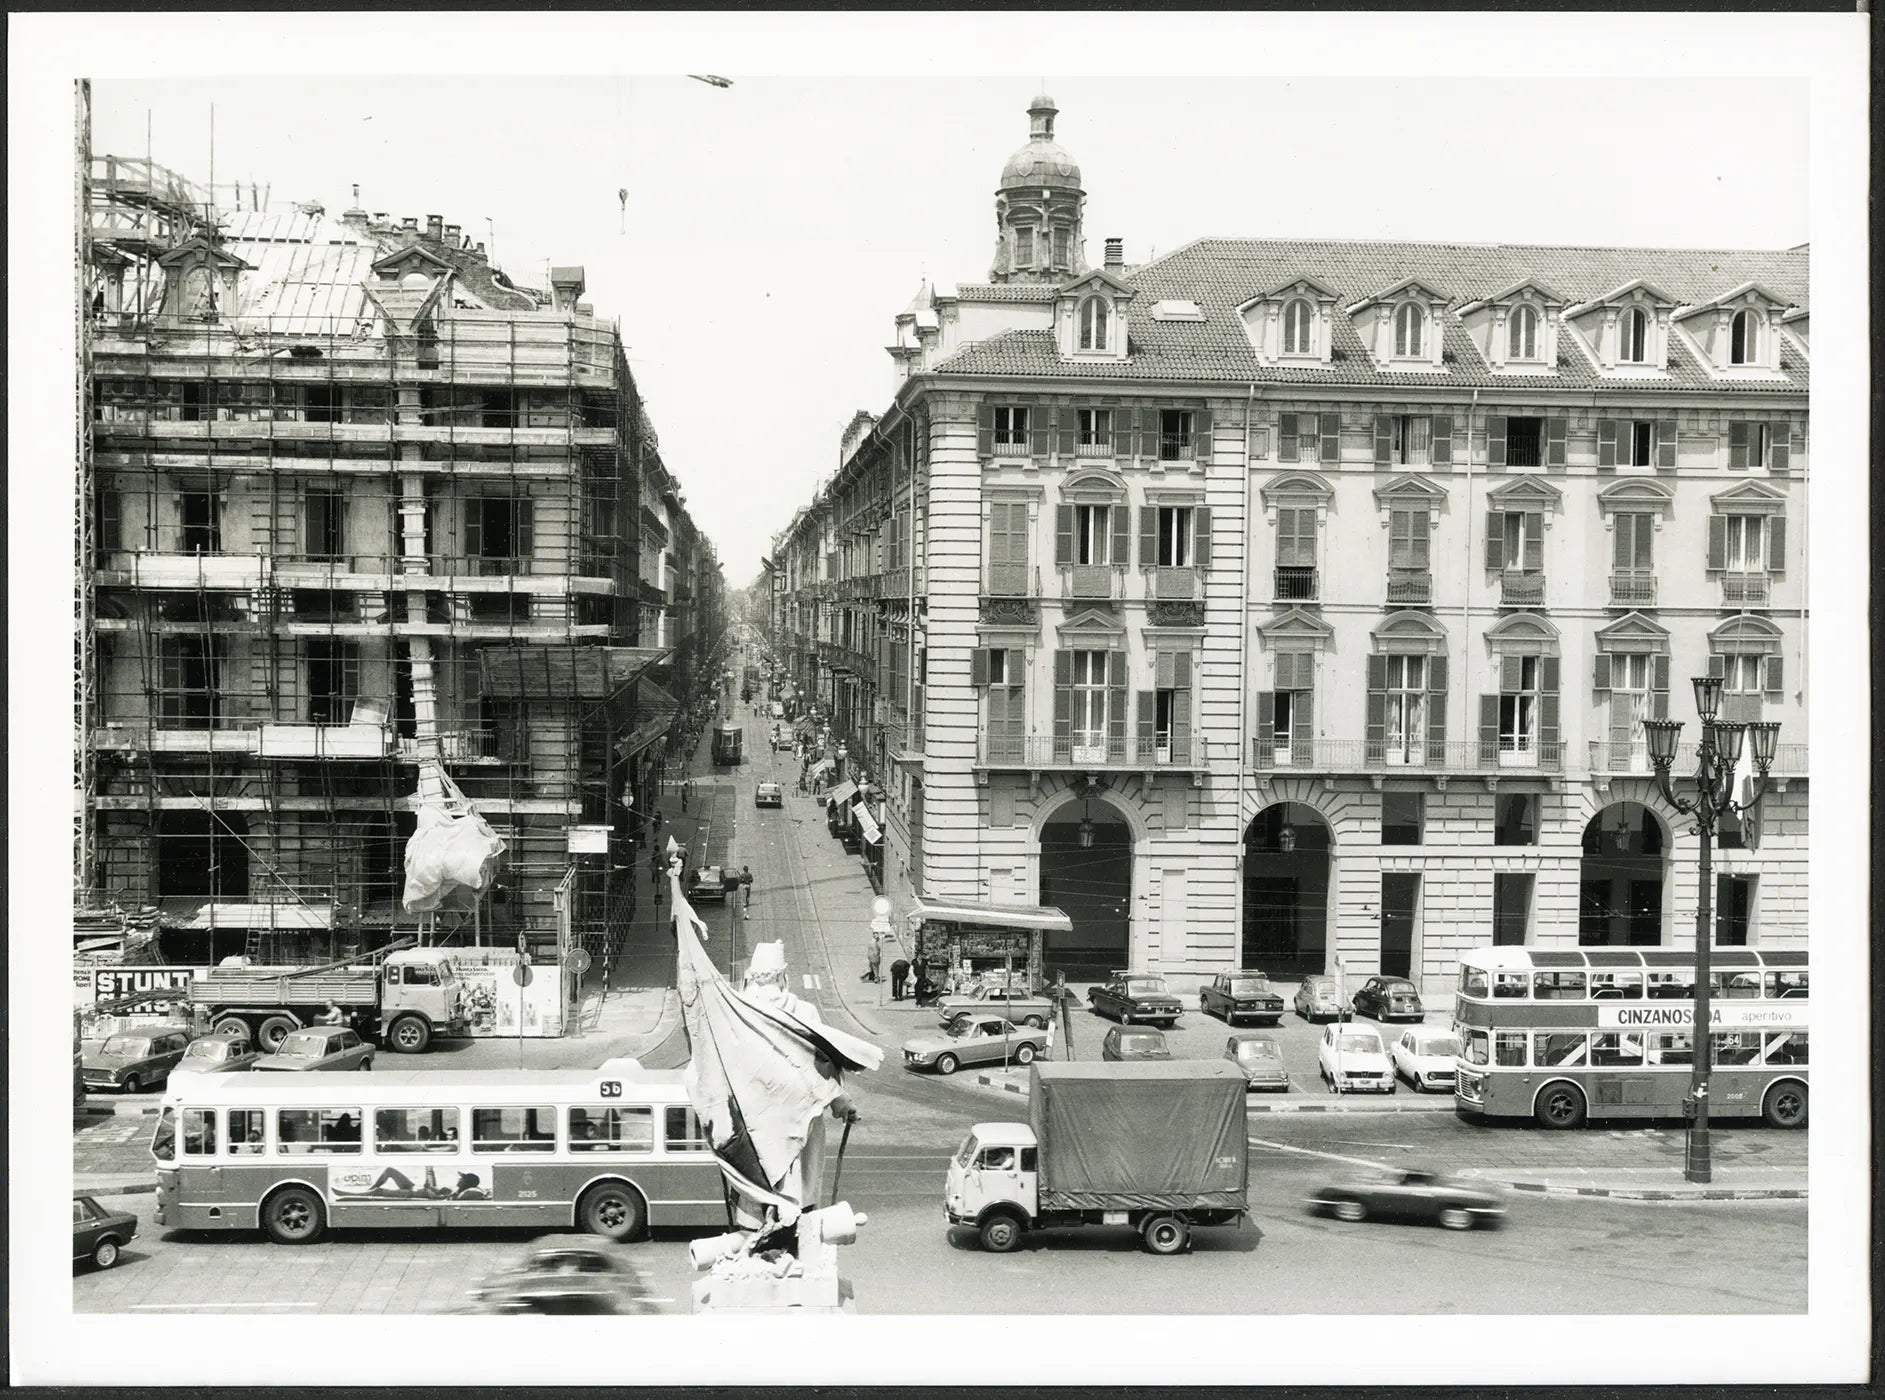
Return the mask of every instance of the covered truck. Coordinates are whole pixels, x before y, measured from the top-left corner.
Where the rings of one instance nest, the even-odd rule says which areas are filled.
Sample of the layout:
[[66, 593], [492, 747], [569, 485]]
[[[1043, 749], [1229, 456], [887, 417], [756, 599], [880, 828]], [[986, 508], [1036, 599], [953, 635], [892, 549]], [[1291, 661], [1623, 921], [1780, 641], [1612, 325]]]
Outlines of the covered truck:
[[403, 1054], [424, 1052], [435, 1035], [463, 1035], [468, 1025], [468, 1005], [463, 981], [446, 949], [407, 947], [388, 953], [378, 967], [359, 961], [302, 969], [243, 967], [213, 969], [192, 984], [189, 994], [218, 1034], [240, 1029], [260, 1048], [271, 1054], [288, 1034], [316, 1021], [330, 1004], [344, 1014], [359, 1033]]
[[1187, 1248], [1192, 1227], [1238, 1224], [1247, 1213], [1248, 1164], [1244, 1074], [1228, 1061], [1105, 1063], [1036, 1061], [1030, 1075], [1029, 1123], [977, 1123], [949, 1165], [944, 1193], [949, 1224], [976, 1228], [983, 1249], [1002, 1253], [1018, 1248], [1027, 1230], [1097, 1224], [1126, 1226], [1138, 1231], [1148, 1251], [1170, 1255]]

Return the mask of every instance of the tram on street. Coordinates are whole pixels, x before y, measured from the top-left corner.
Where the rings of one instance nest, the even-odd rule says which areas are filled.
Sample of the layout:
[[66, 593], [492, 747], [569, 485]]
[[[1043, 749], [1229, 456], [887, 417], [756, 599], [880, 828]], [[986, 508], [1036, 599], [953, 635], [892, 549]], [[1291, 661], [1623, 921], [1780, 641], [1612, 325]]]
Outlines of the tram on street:
[[712, 760], [715, 765], [738, 765], [742, 760], [743, 728], [734, 724], [722, 724], [715, 729], [712, 744]]
[[175, 1228], [264, 1231], [276, 1244], [309, 1244], [331, 1228], [528, 1226], [578, 1229], [616, 1240], [634, 1239], [651, 1226], [727, 1226], [729, 1215], [721, 1171], [686, 1096], [681, 1070], [646, 1070], [633, 1060], [612, 1060], [595, 1070], [515, 1071], [376, 1071], [364, 1074], [172, 1075], [150, 1142], [157, 1177], [156, 1224]]
[[[1501, 946], [1470, 951], [1460, 958], [1454, 1028], [1461, 1042], [1455, 1090], [1456, 1107], [1461, 1114], [1492, 1119], [1529, 1118], [1551, 1128], [1572, 1128], [1588, 1120], [1680, 1117], [1691, 1082], [1694, 1050], [1695, 954], [1679, 950], [1611, 948], [1549, 949]], [[1808, 1102], [1808, 962], [1805, 950], [1712, 950], [1710, 1117], [1761, 1117], [1776, 1127], [1805, 1127]]]

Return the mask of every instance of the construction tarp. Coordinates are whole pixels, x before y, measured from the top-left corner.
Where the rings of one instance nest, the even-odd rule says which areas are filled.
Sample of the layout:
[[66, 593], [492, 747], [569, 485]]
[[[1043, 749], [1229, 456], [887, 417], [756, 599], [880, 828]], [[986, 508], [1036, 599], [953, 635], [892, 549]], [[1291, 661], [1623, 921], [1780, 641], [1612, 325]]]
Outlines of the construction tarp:
[[1248, 1183], [1246, 1082], [1241, 1070], [1228, 1062], [1037, 1062], [1032, 1069], [1029, 1104], [1030, 1122], [1040, 1145], [1039, 1204], [1043, 1210], [1246, 1209]]
[[427, 796], [442, 791], [442, 800], [425, 800], [416, 808], [414, 835], [408, 839], [405, 851], [406, 876], [401, 903], [408, 914], [430, 912], [449, 904], [462, 907], [490, 888], [506, 846], [440, 768], [422, 764], [420, 793]]
[[665, 648], [636, 648], [573, 644], [550, 644], [525, 647], [484, 647], [479, 649], [482, 694], [493, 699], [566, 699], [607, 700], [670, 654]]
[[928, 922], [997, 928], [1032, 929], [1071, 932], [1073, 927], [1070, 917], [1058, 909], [1048, 907], [933, 901], [917, 899], [910, 914], [912, 922]]

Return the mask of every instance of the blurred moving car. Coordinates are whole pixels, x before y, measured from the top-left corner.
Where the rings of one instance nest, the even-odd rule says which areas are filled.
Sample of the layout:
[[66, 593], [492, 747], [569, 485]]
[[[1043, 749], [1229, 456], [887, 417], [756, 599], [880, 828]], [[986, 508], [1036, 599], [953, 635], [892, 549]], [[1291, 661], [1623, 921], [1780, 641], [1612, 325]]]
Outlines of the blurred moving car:
[[173, 1072], [216, 1073], [240, 1072], [251, 1069], [261, 1054], [246, 1036], [219, 1033], [192, 1040]]
[[1161, 1031], [1120, 1026], [1109, 1030], [1103, 1040], [1101, 1060], [1113, 1062], [1135, 1062], [1153, 1060], [1170, 1060], [1174, 1058]]
[[83, 1054], [83, 1077], [86, 1088], [108, 1088], [132, 1093], [163, 1082], [182, 1058], [190, 1039], [188, 1032], [180, 1028], [122, 1032], [111, 1035]]
[[1328, 974], [1312, 974], [1303, 978], [1295, 995], [1293, 1004], [1296, 1014], [1305, 1020], [1312, 1021], [1321, 1018], [1347, 1020], [1351, 1014], [1351, 1009], [1344, 1005], [1337, 979]]
[[729, 885], [722, 867], [716, 865], [697, 868], [688, 876], [685, 893], [690, 901], [696, 903], [707, 900], [725, 901], [728, 896]]
[[1272, 988], [1265, 974], [1252, 968], [1236, 972], [1220, 973], [1199, 992], [1200, 1012], [1207, 1015], [1218, 1015], [1233, 1026], [1240, 1017], [1272, 1026], [1279, 1024], [1284, 1010], [1283, 1000]]
[[1129, 1025], [1134, 1020], [1161, 1022], [1168, 1028], [1176, 1027], [1183, 1008], [1178, 997], [1169, 992], [1162, 977], [1135, 973], [1118, 973], [1108, 982], [1094, 987], [1089, 993], [1090, 1010]]
[[313, 1072], [367, 1070], [371, 1068], [374, 1048], [350, 1028], [338, 1026], [315, 1026], [292, 1032], [283, 1039], [275, 1052], [257, 1057], [252, 1067], [257, 1071]]
[[1409, 979], [1389, 976], [1376, 976], [1370, 978], [1352, 997], [1353, 1012], [1382, 1022], [1398, 1019], [1420, 1020], [1425, 1014], [1417, 988]]
[[609, 1315], [654, 1313], [658, 1310], [647, 1300], [648, 1289], [639, 1270], [609, 1244], [589, 1235], [557, 1234], [536, 1238], [508, 1263], [495, 1270], [467, 1295], [473, 1312], [498, 1314]]
[[91, 1195], [73, 1195], [73, 1261], [88, 1260], [99, 1269], [110, 1269], [119, 1259], [122, 1246], [137, 1234], [137, 1218], [129, 1213], [104, 1209]]
[[986, 983], [966, 991], [941, 997], [936, 1004], [942, 1024], [952, 1026], [959, 1020], [970, 1019], [982, 1013], [1005, 1013], [1013, 1023], [1037, 1029], [1045, 1029], [1055, 1009], [1049, 997], [1029, 993], [1018, 983], [1006, 986], [996, 983]]
[[1283, 1062], [1281, 1047], [1275, 1037], [1259, 1033], [1239, 1032], [1228, 1037], [1223, 1055], [1245, 1073], [1248, 1089], [1275, 1089], [1287, 1091], [1290, 1086], [1290, 1075]]
[[1048, 1031], [1017, 1027], [999, 1015], [975, 1017], [965, 1030], [958, 1032], [952, 1028], [948, 1035], [911, 1038], [902, 1045], [906, 1069], [933, 1068], [938, 1074], [949, 1075], [965, 1065], [1010, 1062], [1024, 1066], [1048, 1054]]
[[784, 789], [782, 784], [775, 782], [760, 782], [755, 788], [755, 808], [766, 807], [782, 808], [784, 804]]
[[1462, 1052], [1461, 1041], [1451, 1031], [1421, 1027], [1406, 1030], [1394, 1041], [1390, 1052], [1396, 1074], [1418, 1091], [1452, 1092], [1456, 1078], [1456, 1059]]
[[1318, 1051], [1319, 1076], [1333, 1093], [1356, 1091], [1396, 1092], [1397, 1082], [1380, 1033], [1348, 1024], [1335, 1024], [1325, 1029]]
[[1487, 1186], [1422, 1170], [1404, 1170], [1378, 1177], [1346, 1179], [1326, 1186], [1307, 1200], [1311, 1211], [1324, 1212], [1348, 1223], [1372, 1218], [1433, 1223], [1458, 1231], [1498, 1223], [1506, 1216], [1502, 1196]]

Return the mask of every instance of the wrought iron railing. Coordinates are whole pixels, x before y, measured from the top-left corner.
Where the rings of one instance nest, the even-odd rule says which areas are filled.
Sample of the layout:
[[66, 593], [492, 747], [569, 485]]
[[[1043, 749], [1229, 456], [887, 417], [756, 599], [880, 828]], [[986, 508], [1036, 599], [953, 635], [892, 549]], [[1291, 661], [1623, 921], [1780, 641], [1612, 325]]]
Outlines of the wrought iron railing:
[[1104, 735], [1037, 735], [1011, 736], [983, 733], [979, 741], [979, 762], [987, 767], [1009, 766], [1031, 768], [1092, 768], [1197, 767], [1203, 765], [1205, 744], [1194, 735], [1185, 732], [1167, 735], [1115, 737]]
[[1274, 598], [1278, 601], [1311, 601], [1318, 598], [1318, 571], [1315, 567], [1295, 566], [1277, 566], [1274, 572]]
[[1501, 741], [1415, 741], [1406, 745], [1358, 739], [1317, 739], [1282, 742], [1257, 739], [1251, 743], [1251, 765], [1258, 770], [1286, 768], [1323, 772], [1372, 772], [1396, 770], [1414, 772], [1465, 773], [1522, 770], [1557, 772], [1562, 770], [1564, 744], [1536, 742], [1522, 749]]

